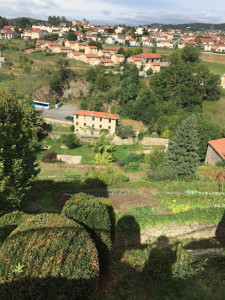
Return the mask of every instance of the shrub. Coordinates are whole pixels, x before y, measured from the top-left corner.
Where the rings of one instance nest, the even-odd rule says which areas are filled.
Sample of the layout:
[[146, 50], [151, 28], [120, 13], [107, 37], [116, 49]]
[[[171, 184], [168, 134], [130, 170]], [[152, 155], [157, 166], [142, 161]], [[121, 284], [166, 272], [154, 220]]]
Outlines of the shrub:
[[173, 170], [168, 168], [161, 168], [163, 169], [149, 170], [147, 174], [147, 179], [150, 181], [154, 181], [152, 182], [159, 181], [174, 180], [178, 177], [177, 173]]
[[162, 170], [164, 167], [164, 162], [166, 154], [165, 151], [160, 150], [157, 150], [153, 151], [153, 152], [149, 154], [148, 161], [150, 165], [150, 167], [152, 170], [156, 170], [158, 169]]
[[42, 162], [57, 162], [57, 153], [53, 151], [49, 152], [47, 152], [42, 158]]
[[29, 218], [29, 215], [22, 212], [16, 211], [3, 215], [4, 216], [0, 217], [0, 248], [2, 244], [12, 231], [18, 227], [18, 226]]
[[68, 201], [67, 201], [63, 209], [62, 214], [70, 218], [83, 225], [89, 233], [96, 245], [99, 254], [100, 272], [105, 274], [108, 270], [109, 260], [109, 255], [112, 249], [112, 227], [115, 226], [112, 222], [113, 221], [110, 215], [108, 206], [105, 201], [102, 200], [93, 196], [88, 195], [84, 193], [76, 194]]
[[135, 171], [139, 170], [139, 163], [137, 162], [130, 162], [129, 164], [125, 166], [125, 170], [128, 171]]
[[123, 172], [118, 169], [115, 169], [111, 167], [107, 167], [105, 171], [98, 172], [100, 171], [96, 169], [89, 171], [87, 181], [91, 179], [93, 180], [94, 179], [101, 182], [106, 185], [110, 186], [115, 185], [119, 185], [120, 183], [124, 183], [129, 181], [129, 177], [123, 173]]
[[130, 137], [134, 138], [136, 136], [135, 133], [135, 132], [132, 126], [130, 125], [120, 125], [116, 128], [116, 132], [117, 136], [121, 137], [122, 139], [126, 139]]
[[174, 280], [186, 280], [195, 276], [202, 270], [204, 269], [204, 262], [197, 262], [195, 256], [191, 253], [183, 249], [182, 243], [176, 242], [170, 245], [168, 238], [164, 236], [160, 236], [157, 241], [149, 245], [149, 257], [148, 261], [145, 265], [143, 270], [143, 274], [146, 279], [150, 279], [155, 280], [161, 282], [168, 282]]
[[87, 299], [91, 292], [96, 289], [98, 277], [98, 271], [99, 267], [98, 260], [97, 251], [93, 242], [84, 228], [76, 223], [63, 216], [51, 214], [38, 215], [29, 219], [14, 230], [4, 243], [0, 251], [0, 281], [2, 284], [0, 288], [0, 293], [4, 299], [24, 299], [24, 294], [29, 299]]
[[63, 134], [61, 137], [61, 141], [70, 149], [74, 149], [80, 145], [80, 141], [76, 135], [72, 133], [68, 133], [70, 134]]
[[144, 154], [136, 154], [131, 152], [127, 154], [126, 157], [119, 162], [119, 165], [124, 166], [125, 166], [131, 163], [131, 162], [140, 163], [138, 162], [143, 162], [144, 160]]
[[216, 166], [222, 167], [225, 167], [225, 160], [223, 160], [218, 162], [217, 161]]

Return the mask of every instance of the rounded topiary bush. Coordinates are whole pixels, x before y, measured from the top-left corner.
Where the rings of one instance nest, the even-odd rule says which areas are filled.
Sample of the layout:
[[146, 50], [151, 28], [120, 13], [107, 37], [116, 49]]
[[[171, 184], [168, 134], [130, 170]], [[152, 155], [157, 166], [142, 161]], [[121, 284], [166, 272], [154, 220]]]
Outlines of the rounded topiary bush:
[[86, 299], [96, 289], [97, 285], [99, 270], [98, 254], [95, 245], [84, 227], [69, 219], [64, 216], [49, 214], [44, 214], [32, 217], [18, 227], [11, 234], [5, 241], [0, 250], [0, 295], [5, 299]]
[[19, 225], [25, 221], [30, 217], [28, 214], [19, 211], [15, 211], [4, 215], [0, 217], [0, 248], [2, 244], [12, 231], [16, 229]]
[[94, 241], [98, 251], [99, 256], [100, 272], [103, 273], [107, 273], [108, 269], [109, 261], [109, 256], [112, 249], [112, 235], [114, 239], [114, 235], [112, 233], [115, 227], [112, 217], [113, 213], [110, 213], [109, 204], [105, 203], [102, 198], [98, 198], [84, 193], [75, 194], [75, 195], [67, 201], [63, 209], [62, 214], [74, 220], [85, 227]]

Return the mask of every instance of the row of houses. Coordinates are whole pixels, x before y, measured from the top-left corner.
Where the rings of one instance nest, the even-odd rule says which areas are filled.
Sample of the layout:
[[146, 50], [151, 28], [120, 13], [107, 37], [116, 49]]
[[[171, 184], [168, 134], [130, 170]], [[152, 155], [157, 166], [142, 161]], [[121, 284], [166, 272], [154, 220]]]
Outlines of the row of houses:
[[[110, 66], [121, 64], [125, 59], [125, 55], [117, 53], [120, 48], [114, 48], [102, 49], [98, 50], [97, 46], [91, 46], [86, 42], [81, 43], [73, 41], [66, 41], [65, 46], [55, 43], [49, 42], [51, 41], [38, 40], [37, 45], [38, 49], [46, 50], [51, 51], [55, 53], [65, 53], [69, 59], [73, 59], [87, 63], [93, 66], [99, 65]], [[145, 72], [146, 70], [151, 69], [155, 72], [159, 72], [161, 66], [165, 66], [167, 64], [163, 60], [162, 56], [156, 53], [143, 53], [141, 54], [133, 55], [127, 59], [128, 62], [133, 63], [140, 69], [142, 68]], [[128, 48], [124, 48], [125, 50]]]

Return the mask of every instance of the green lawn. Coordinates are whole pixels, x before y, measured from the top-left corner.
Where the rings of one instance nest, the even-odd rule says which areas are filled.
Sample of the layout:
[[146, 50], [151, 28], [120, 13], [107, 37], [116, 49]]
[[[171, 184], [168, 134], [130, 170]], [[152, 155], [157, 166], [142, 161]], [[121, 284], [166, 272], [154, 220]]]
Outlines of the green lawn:
[[225, 74], [225, 64], [223, 64], [212, 62], [202, 61], [202, 65], [203, 64], [209, 68], [207, 69], [211, 70], [209, 71], [215, 74], [221, 75], [221, 76]]
[[115, 146], [114, 151], [115, 149], [114, 154], [114, 156], [117, 161], [119, 161], [123, 159], [126, 155], [126, 154], [130, 152], [141, 151], [143, 150], [143, 146], [141, 145], [133, 144], [135, 145], [121, 145]]
[[80, 147], [76, 147], [78, 148], [72, 150], [68, 149], [62, 149], [61, 146], [63, 145], [58, 138], [58, 140], [56, 140], [55, 140], [47, 138], [40, 142], [40, 146], [43, 145], [48, 145], [52, 147], [48, 150], [41, 150], [39, 151], [37, 160], [40, 161], [43, 155], [48, 152], [53, 151], [60, 155], [67, 155], [82, 156], [82, 163], [84, 162], [89, 163], [94, 160], [95, 154], [92, 148], [92, 147], [89, 146], [89, 144], [84, 142]]
[[[225, 112], [224, 108], [225, 102], [225, 96], [221, 97], [219, 101], [207, 101], [203, 102], [202, 107], [202, 115], [210, 120], [215, 123], [222, 127], [225, 127]], [[224, 91], [223, 92], [224, 94]]]

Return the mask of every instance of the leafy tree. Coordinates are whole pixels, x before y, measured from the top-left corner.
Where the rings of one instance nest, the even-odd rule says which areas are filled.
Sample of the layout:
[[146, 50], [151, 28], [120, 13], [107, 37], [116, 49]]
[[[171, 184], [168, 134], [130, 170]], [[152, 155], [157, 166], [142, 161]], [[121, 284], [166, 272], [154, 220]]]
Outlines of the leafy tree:
[[50, 33], [46, 35], [39, 39], [44, 40], [48, 40], [52, 42], [56, 41], [58, 39], [58, 35], [53, 33]]
[[186, 44], [184, 48], [181, 51], [182, 59], [186, 62], [196, 63], [199, 62], [200, 49], [190, 44]]
[[49, 24], [54, 26], [58, 26], [61, 21], [60, 17], [58, 16], [59, 17], [53, 16], [49, 16], [48, 18], [48, 22]]
[[126, 139], [130, 137], [134, 138], [135, 136], [135, 132], [132, 126], [130, 125], [120, 125], [116, 128], [116, 132], [117, 136], [121, 137], [122, 139]]
[[175, 51], [169, 59], [171, 63], [167, 68], [162, 69], [160, 73], [156, 73], [152, 76], [150, 80], [151, 88], [156, 94], [162, 97], [162, 101], [175, 101], [177, 108], [183, 107], [193, 112], [194, 106], [201, 106], [202, 102], [206, 100], [209, 101], [214, 101], [220, 99], [220, 76], [210, 73], [207, 67], [199, 63], [185, 62], [180, 54]]
[[62, 95], [63, 89], [66, 86], [64, 85], [68, 85], [69, 79], [74, 75], [70, 69], [68, 68], [69, 66], [69, 61], [64, 59], [57, 61], [57, 69], [54, 74], [54, 76], [50, 81], [50, 87], [52, 91], [56, 94], [60, 96]]
[[80, 145], [80, 141], [78, 137], [74, 134], [72, 133], [68, 133], [70, 134], [63, 134], [61, 137], [62, 142], [70, 149], [74, 149]]
[[114, 147], [112, 144], [112, 137], [104, 132], [102, 132], [99, 137], [99, 138], [93, 145], [94, 152], [96, 152], [95, 161], [99, 164], [107, 164], [113, 161], [114, 161], [113, 152]]
[[0, 15], [0, 27], [2, 27], [6, 25], [8, 25], [8, 21], [5, 17], [1, 17]]
[[125, 55], [125, 51], [124, 48], [120, 47], [118, 51], [117, 50], [117, 54], [121, 54]]
[[76, 41], [77, 40], [77, 36], [74, 31], [69, 31], [67, 35], [67, 39], [70, 41]]
[[190, 175], [191, 173], [195, 173], [196, 169], [199, 164], [198, 147], [197, 121], [195, 116], [193, 115], [184, 120], [178, 128], [176, 134], [172, 140], [170, 141], [165, 162], [165, 165], [170, 169], [172, 169], [177, 172], [178, 175]]
[[207, 146], [209, 141], [218, 139], [222, 138], [221, 130], [220, 129], [219, 125], [216, 124], [207, 119], [199, 119], [198, 122], [198, 129], [199, 143], [199, 147], [198, 154], [200, 158], [201, 161], [204, 161], [207, 149]]
[[23, 203], [27, 192], [30, 188], [31, 184], [38, 172], [38, 167], [35, 162], [36, 158], [37, 134], [38, 130], [37, 123], [38, 121], [35, 110], [31, 107], [25, 109], [22, 102], [17, 100], [7, 90], [0, 89], [0, 142], [1, 140], [0, 152], [0, 214], [12, 211], [19, 208]]
[[102, 44], [101, 43], [97, 41], [92, 40], [90, 41], [89, 42], [89, 46], [95, 46], [99, 49], [98, 50], [102, 49]]
[[165, 151], [161, 150], [156, 150], [151, 153], [150, 154], [148, 158], [148, 161], [150, 165], [150, 168], [155, 171], [156, 170], [162, 169], [166, 166], [164, 166], [165, 155], [166, 155]]

